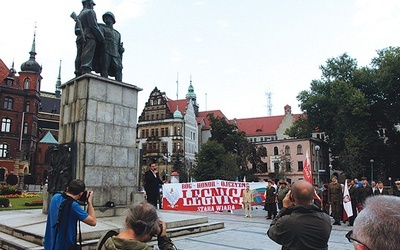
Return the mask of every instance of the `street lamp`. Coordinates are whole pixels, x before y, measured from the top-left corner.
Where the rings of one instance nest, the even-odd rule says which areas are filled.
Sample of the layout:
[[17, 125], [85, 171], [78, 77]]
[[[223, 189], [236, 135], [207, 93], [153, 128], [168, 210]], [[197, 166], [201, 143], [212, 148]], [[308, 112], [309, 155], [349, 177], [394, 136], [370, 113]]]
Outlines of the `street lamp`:
[[320, 146], [318, 145], [315, 146], [316, 153], [316, 157], [317, 171], [317, 181], [318, 187], [320, 182], [319, 166], [319, 153], [318, 155], [320, 148]]
[[372, 159], [370, 160], [371, 168], [371, 183], [373, 180], [373, 168], [374, 160]]

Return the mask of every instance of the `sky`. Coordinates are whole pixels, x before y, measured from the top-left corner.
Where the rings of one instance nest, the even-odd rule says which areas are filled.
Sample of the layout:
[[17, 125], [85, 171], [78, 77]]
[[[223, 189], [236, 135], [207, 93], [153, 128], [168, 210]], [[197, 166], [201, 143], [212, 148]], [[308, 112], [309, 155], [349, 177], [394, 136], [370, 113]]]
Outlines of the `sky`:
[[[138, 114], [142, 111], [151, 91], [156, 87], [172, 99], [184, 99], [191, 79], [201, 111], [221, 110], [228, 119], [268, 116], [270, 106], [272, 115], [284, 115], [284, 105], [291, 105], [293, 114], [301, 113], [296, 97], [301, 91], [310, 89], [311, 80], [321, 78], [320, 66], [325, 64], [328, 59], [337, 57], [345, 53], [357, 60], [359, 66], [368, 66], [373, 58], [377, 56], [376, 51], [392, 46], [400, 46], [400, 1], [396, 0], [274, 0], [94, 0], [98, 23], [102, 23], [102, 15], [109, 10], [117, 17], [114, 28], [120, 32], [125, 50], [123, 57], [123, 82], [142, 87], [138, 99]], [[73, 11], [79, 14], [82, 8], [81, 0], [14, 0], [2, 2], [0, 52], [0, 58], [9, 67], [14, 63], [18, 73], [21, 64], [28, 60], [35, 31], [36, 35], [36, 61], [43, 67], [41, 91], [54, 92], [61, 60], [61, 82], [66, 82], [74, 78], [74, 63], [76, 52], [74, 22], [70, 15]], [[267, 92], [271, 97], [270, 102], [272, 106], [268, 105]]]

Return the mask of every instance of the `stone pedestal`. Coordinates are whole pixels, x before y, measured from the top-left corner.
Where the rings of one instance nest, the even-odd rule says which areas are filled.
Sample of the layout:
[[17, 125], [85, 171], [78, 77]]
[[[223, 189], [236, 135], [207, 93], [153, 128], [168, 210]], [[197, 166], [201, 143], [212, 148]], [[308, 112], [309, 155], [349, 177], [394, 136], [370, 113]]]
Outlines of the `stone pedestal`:
[[61, 85], [62, 93], [59, 138], [59, 144], [76, 142], [76, 168], [74, 172], [75, 178], [84, 180], [88, 190], [94, 190], [94, 207], [104, 207], [107, 201], [112, 201], [117, 206], [123, 206], [132, 204], [132, 194], [138, 190], [138, 177], [139, 173], [138, 152], [136, 145], [137, 111], [138, 92], [143, 90], [135, 86], [90, 74], [86, 74]]

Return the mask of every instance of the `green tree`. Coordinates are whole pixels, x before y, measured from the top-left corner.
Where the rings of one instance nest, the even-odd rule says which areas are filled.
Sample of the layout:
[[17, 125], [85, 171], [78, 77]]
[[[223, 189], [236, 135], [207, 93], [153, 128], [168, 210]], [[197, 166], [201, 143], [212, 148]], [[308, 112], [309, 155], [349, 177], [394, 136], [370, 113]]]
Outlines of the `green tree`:
[[396, 126], [400, 120], [400, 74], [400, 48], [389, 48], [378, 51], [378, 57], [373, 59], [370, 67], [357, 67], [357, 61], [344, 54], [336, 58], [328, 59], [325, 65], [320, 67], [322, 75], [320, 80], [312, 80], [310, 90], [301, 91], [297, 97], [301, 104], [300, 106], [305, 116], [297, 121], [286, 132], [289, 136], [301, 138], [305, 138], [313, 131], [325, 132], [333, 161], [334, 167], [344, 170], [350, 176], [358, 176], [369, 172], [369, 159], [374, 159], [377, 171], [381, 179], [386, 174], [399, 177], [399, 169], [389, 166], [394, 166], [399, 163], [399, 136], [399, 132]]
[[216, 141], [209, 140], [209, 141], [203, 144], [200, 151], [196, 156], [196, 166], [192, 170], [192, 175], [197, 181], [201, 181], [217, 179], [231, 180], [235, 180], [239, 173], [239, 170], [236, 164], [236, 155], [226, 151], [222, 144], [221, 144]]

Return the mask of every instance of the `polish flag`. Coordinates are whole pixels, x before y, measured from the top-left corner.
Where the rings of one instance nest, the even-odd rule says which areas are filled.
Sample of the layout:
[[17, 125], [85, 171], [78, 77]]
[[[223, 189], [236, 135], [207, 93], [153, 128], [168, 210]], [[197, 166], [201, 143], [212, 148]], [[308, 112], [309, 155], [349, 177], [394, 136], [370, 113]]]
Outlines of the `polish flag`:
[[347, 221], [349, 217], [353, 216], [353, 214], [351, 202], [351, 197], [350, 197], [347, 183], [347, 179], [346, 178], [345, 183], [343, 197], [343, 208], [344, 206], [343, 215], [343, 222], [345, 222]]
[[310, 159], [309, 158], [308, 151], [306, 151], [306, 157], [303, 163], [303, 176], [304, 180], [312, 184], [313, 183], [312, 179], [312, 175]]
[[[303, 176], [304, 180], [312, 184], [313, 184], [312, 176], [312, 172], [311, 165], [308, 153], [308, 151], [306, 151], [306, 157], [303, 163]], [[315, 190], [314, 195], [314, 199], [315, 199], [322, 203], [322, 201], [318, 194], [317, 194]]]

